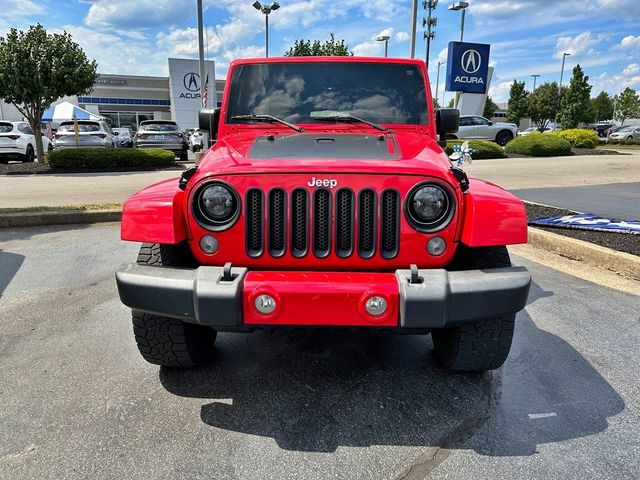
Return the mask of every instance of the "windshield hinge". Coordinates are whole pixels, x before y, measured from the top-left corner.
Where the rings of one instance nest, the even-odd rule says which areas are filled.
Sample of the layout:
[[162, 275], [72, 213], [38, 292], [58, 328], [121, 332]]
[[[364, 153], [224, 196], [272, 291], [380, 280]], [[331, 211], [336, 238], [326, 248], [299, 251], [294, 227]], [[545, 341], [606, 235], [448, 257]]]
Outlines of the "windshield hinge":
[[181, 175], [181, 176], [179, 180], [179, 188], [184, 191], [189, 181], [193, 176], [196, 172], [198, 167], [194, 166], [184, 171]]
[[465, 173], [462, 169], [455, 167], [451, 167], [451, 171], [458, 181], [462, 192], [466, 192], [469, 188], [469, 181], [466, 172]]

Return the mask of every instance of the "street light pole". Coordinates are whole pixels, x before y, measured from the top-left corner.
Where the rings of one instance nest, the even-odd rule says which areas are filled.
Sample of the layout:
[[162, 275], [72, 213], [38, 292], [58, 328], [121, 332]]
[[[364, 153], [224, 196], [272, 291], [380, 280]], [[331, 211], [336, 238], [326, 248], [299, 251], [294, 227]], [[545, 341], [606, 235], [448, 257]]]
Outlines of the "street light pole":
[[412, 0], [412, 11], [411, 28], [410, 51], [410, 58], [415, 58], [415, 51], [416, 31], [417, 27], [416, 24], [417, 20], [418, 0]]
[[466, 8], [470, 6], [468, 2], [460, 1], [462, 2], [456, 2], [449, 5], [448, 9], [454, 11], [462, 10], [461, 15], [460, 38], [460, 42], [463, 42], [464, 34], [464, 30], [465, 16]]
[[269, 6], [263, 5], [258, 1], [253, 2], [253, 7], [260, 11], [265, 15], [265, 57], [269, 57], [269, 25], [268, 18], [271, 12], [276, 10], [280, 8], [280, 5], [275, 1]]
[[541, 76], [538, 74], [534, 74], [530, 76], [533, 77], [533, 87], [532, 92], [535, 91], [537, 78]]
[[390, 37], [389, 35], [382, 35], [375, 37], [376, 42], [377, 41], [383, 41], [385, 42], [384, 47], [384, 57], [388, 57], [388, 44]]
[[199, 64], [200, 86], [200, 98], [204, 99], [205, 77], [204, 48], [203, 31], [203, 11], [202, 0], [197, 0], [197, 18], [198, 28], [199, 50]]
[[556, 114], [554, 120], [554, 131], [556, 128], [557, 124], [557, 120], [560, 107], [561, 97], [561, 91], [563, 80], [563, 78], [565, 63], [566, 56], [570, 56], [572, 54], [564, 52], [566, 53], [563, 53], [562, 62], [560, 81], [559, 85], [558, 98], [558, 105], [556, 110]]
[[[438, 98], [439, 82], [440, 70], [441, 65], [445, 62], [442, 62], [438, 61], [437, 68], [437, 75], [436, 88], [435, 95], [436, 101]], [[442, 105], [441, 108], [444, 108], [444, 105]]]

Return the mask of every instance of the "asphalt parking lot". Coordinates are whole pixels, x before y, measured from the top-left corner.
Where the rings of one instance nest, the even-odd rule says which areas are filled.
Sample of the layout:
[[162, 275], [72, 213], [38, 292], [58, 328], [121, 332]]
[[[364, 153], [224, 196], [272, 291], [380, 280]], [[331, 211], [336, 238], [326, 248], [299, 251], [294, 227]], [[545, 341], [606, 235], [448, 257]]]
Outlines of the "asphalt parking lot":
[[417, 479], [421, 478], [636, 479], [640, 471], [640, 299], [514, 257], [514, 263], [529, 266], [534, 279], [529, 304], [519, 315], [512, 354], [504, 367], [491, 375], [446, 374], [433, 362], [429, 337], [334, 333], [219, 334], [216, 357], [213, 365], [191, 370], [160, 369], [142, 362], [134, 344], [127, 310], [117, 298], [113, 273], [119, 263], [134, 260], [138, 245], [119, 242], [118, 224], [0, 230], [0, 478], [5, 479], [193, 479], [200, 478], [233, 479]]

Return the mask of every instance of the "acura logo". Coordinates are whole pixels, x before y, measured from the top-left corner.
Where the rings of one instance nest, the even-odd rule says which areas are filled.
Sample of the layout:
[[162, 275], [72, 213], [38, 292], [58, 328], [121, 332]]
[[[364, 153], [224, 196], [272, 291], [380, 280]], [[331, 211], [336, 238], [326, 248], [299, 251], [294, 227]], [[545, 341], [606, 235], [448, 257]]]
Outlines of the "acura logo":
[[474, 74], [480, 69], [481, 65], [481, 56], [479, 52], [475, 50], [471, 49], [464, 52], [461, 58], [461, 66], [464, 71], [469, 74]]
[[192, 92], [200, 92], [200, 78], [199, 74], [191, 72], [192, 73], [187, 73], [184, 77], [183, 81], [184, 87], [188, 90]]

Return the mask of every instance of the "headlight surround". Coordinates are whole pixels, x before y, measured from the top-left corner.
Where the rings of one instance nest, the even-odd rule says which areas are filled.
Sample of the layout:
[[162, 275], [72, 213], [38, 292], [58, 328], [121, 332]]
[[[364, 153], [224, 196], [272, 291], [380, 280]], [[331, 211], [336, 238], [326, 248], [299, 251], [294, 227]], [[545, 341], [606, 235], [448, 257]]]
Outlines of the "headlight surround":
[[455, 203], [453, 195], [449, 189], [439, 184], [431, 182], [425, 182], [414, 186], [407, 196], [405, 202], [405, 214], [408, 221], [416, 230], [426, 233], [430, 233], [438, 231], [444, 228], [452, 219], [455, 209]]
[[201, 226], [209, 230], [216, 231], [224, 230], [231, 227], [235, 222], [239, 216], [241, 208], [239, 195], [230, 185], [219, 181], [208, 182], [198, 187], [193, 197], [193, 213], [196, 220]]

